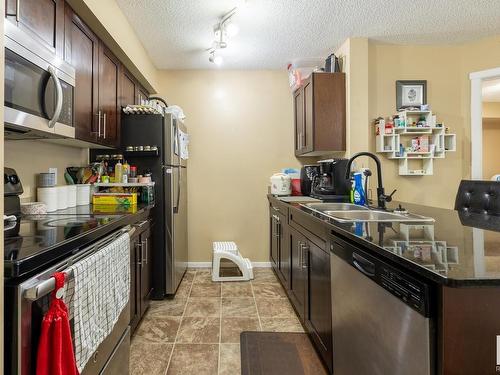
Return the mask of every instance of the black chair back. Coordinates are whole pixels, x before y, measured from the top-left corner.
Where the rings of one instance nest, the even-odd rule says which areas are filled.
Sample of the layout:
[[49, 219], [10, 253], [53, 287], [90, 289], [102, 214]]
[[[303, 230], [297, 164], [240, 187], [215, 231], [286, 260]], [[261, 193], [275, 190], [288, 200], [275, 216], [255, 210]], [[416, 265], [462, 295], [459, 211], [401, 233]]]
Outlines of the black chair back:
[[455, 203], [455, 210], [466, 213], [482, 214], [488, 216], [500, 216], [500, 182], [494, 181], [472, 180], [462, 180], [457, 193]]

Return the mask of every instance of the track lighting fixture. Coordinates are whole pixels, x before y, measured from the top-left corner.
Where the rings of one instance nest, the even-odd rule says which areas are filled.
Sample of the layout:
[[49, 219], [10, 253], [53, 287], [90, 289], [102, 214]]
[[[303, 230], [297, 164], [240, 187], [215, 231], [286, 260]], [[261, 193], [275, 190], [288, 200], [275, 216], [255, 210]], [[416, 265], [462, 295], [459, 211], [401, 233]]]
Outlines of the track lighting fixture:
[[[214, 27], [214, 31], [215, 39], [211, 48], [207, 49], [209, 53], [209, 61], [217, 65], [221, 65], [223, 61], [222, 56], [214, 54], [217, 50], [227, 48], [228, 44], [226, 39], [233, 37], [238, 34], [239, 28], [232, 20], [232, 18], [236, 13], [239, 7], [236, 7], [224, 15]], [[246, 4], [246, 0], [241, 0], [241, 4]]]

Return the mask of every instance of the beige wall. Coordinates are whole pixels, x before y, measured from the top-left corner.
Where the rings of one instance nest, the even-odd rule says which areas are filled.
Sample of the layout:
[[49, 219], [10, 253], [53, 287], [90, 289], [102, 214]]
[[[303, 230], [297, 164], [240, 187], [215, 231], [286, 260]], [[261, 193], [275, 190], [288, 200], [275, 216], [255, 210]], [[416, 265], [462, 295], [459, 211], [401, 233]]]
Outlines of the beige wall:
[[[500, 67], [500, 36], [471, 43], [449, 46], [406, 46], [369, 43], [369, 110], [371, 122], [368, 126], [373, 129], [372, 120], [380, 115], [386, 117], [395, 113], [395, 81], [407, 79], [424, 79], [428, 81], [428, 101], [438, 118], [457, 135], [457, 152], [447, 154], [446, 159], [434, 161], [434, 176], [412, 177], [402, 177], [397, 174], [397, 163], [382, 156], [386, 189], [397, 188], [396, 199], [406, 201], [449, 208], [453, 206], [456, 189], [460, 180], [470, 176], [470, 86], [469, 73], [492, 68]], [[370, 131], [370, 147], [373, 152], [375, 148], [374, 131]]]
[[288, 86], [287, 73], [283, 71], [212, 71], [162, 71], [160, 75], [161, 93], [169, 103], [181, 105], [187, 116], [186, 124], [190, 134], [190, 157], [188, 165], [189, 260], [198, 262], [211, 260], [212, 241], [223, 240], [235, 240], [243, 255], [254, 261], [268, 261], [268, 204], [266, 198], [269, 177], [284, 167], [298, 167], [300, 163], [294, 158], [292, 97]]
[[[399, 200], [443, 207], [451, 207], [454, 201], [454, 192], [460, 181], [464, 172], [462, 164], [464, 147], [468, 147], [464, 140], [464, 119], [460, 110], [461, 99], [460, 90], [460, 66], [456, 63], [460, 56], [458, 47], [400, 46], [371, 43], [369, 56], [370, 78], [369, 86], [370, 100], [369, 108], [370, 116], [370, 150], [375, 151], [375, 140], [373, 120], [379, 116], [387, 117], [396, 113], [396, 106], [395, 81], [400, 80], [427, 80], [427, 96], [428, 102], [437, 116], [438, 121], [442, 122], [457, 134], [458, 143], [457, 152], [447, 154], [446, 159], [434, 160], [434, 176], [419, 176], [403, 177], [398, 175], [398, 161], [389, 160], [383, 155], [379, 155], [382, 161], [384, 178], [384, 184], [387, 190], [398, 189], [395, 198]], [[447, 182], [448, 189], [443, 186], [443, 181]]]
[[49, 167], [58, 167], [58, 184], [66, 184], [64, 180], [64, 174], [66, 167], [73, 166], [83, 166], [88, 164], [88, 149], [74, 148], [46, 142], [35, 140], [24, 140], [22, 141], [5, 141], [4, 147], [5, 151], [5, 164], [7, 167], [14, 168], [20, 177], [23, 185], [24, 193], [21, 197], [24, 200], [32, 201], [36, 200], [36, 174], [42, 172], [48, 172]]
[[500, 102], [483, 102], [482, 110], [483, 112], [482, 114], [484, 118], [500, 118]]

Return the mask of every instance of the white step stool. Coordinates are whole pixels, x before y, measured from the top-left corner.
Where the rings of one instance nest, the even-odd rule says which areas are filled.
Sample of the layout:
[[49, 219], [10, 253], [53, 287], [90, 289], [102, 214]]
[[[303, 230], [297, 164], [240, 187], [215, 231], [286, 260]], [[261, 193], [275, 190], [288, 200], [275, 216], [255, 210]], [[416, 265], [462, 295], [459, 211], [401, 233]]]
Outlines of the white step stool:
[[[254, 278], [252, 264], [248, 258], [243, 258], [239, 252], [236, 243], [231, 241], [226, 242], [213, 242], [212, 278], [213, 281], [247, 281]], [[243, 276], [220, 276], [220, 267], [221, 259], [227, 259], [232, 261], [240, 270]]]

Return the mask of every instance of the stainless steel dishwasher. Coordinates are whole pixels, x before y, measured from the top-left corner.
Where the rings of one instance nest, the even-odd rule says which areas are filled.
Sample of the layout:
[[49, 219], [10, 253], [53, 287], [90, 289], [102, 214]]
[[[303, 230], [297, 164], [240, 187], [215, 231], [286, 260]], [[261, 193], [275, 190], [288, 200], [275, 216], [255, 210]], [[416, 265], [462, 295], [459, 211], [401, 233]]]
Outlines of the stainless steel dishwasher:
[[407, 275], [397, 269], [338, 238], [334, 237], [331, 242], [332, 308], [333, 342], [333, 367], [335, 375], [425, 375], [432, 374], [433, 362], [431, 354], [432, 322], [429, 316], [429, 286], [423, 282]]

